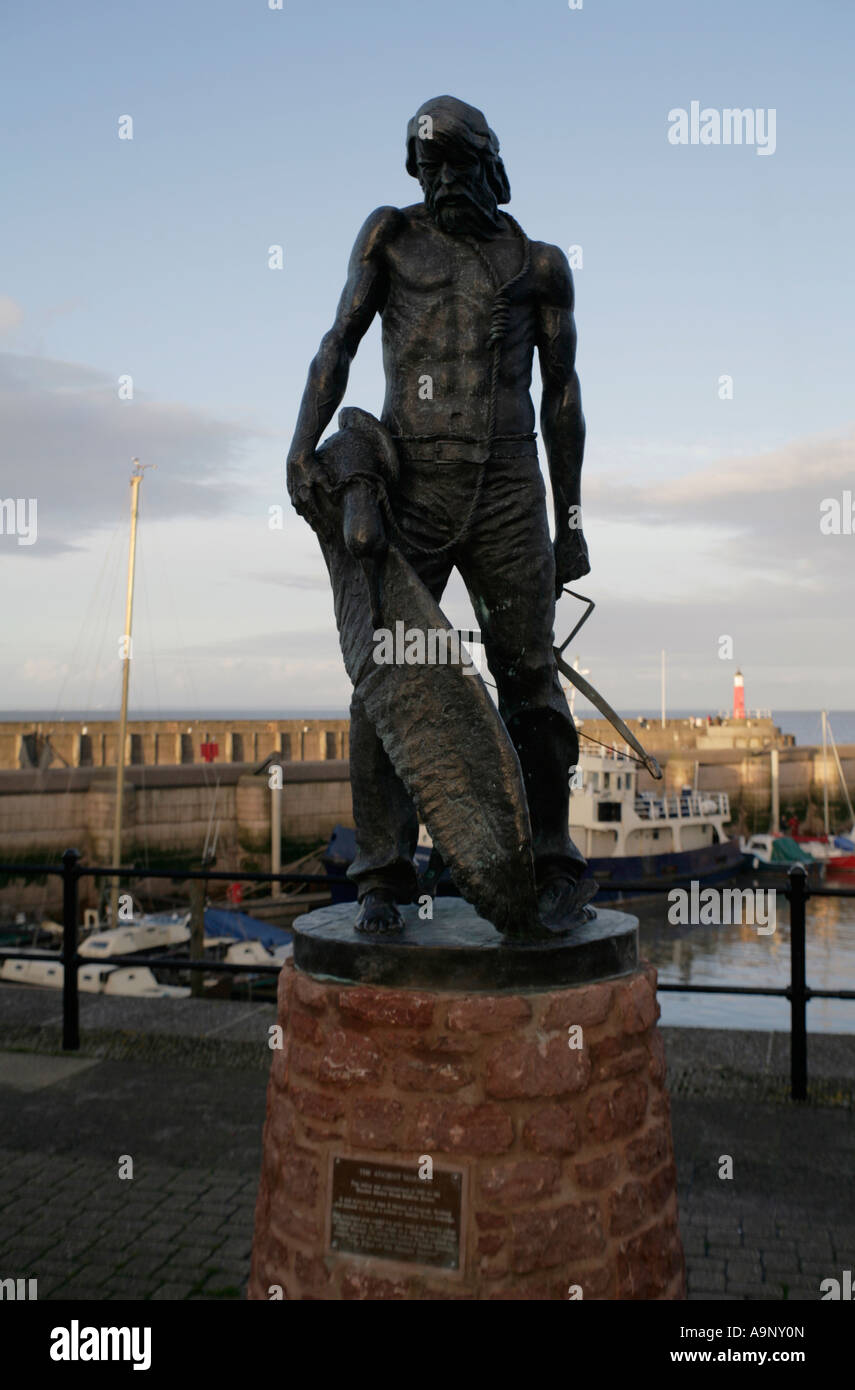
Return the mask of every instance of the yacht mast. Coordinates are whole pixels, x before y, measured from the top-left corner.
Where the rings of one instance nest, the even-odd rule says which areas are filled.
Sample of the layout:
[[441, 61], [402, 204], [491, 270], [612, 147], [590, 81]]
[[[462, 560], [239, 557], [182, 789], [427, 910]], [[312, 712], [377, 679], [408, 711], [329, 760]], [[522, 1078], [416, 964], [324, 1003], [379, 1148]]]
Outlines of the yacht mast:
[[665, 649], [662, 649], [661, 654], [661, 725], [662, 729], [666, 729], [666, 656]]
[[821, 713], [822, 721], [823, 767], [823, 795], [824, 817], [824, 832], [827, 838], [829, 834], [829, 803], [828, 780], [827, 733], [827, 713], [824, 709]]
[[[122, 663], [122, 691], [116, 766], [116, 793], [112, 859], [115, 867], [121, 864], [121, 846], [125, 751], [127, 727], [129, 683], [132, 648], [132, 625], [136, 540], [139, 498], [139, 489], [144, 469], [153, 465], [142, 465], [134, 458], [131, 479], [131, 520], [127, 587], [124, 631], [120, 641], [120, 652]], [[110, 926], [118, 926], [119, 875], [111, 878], [110, 905]]]

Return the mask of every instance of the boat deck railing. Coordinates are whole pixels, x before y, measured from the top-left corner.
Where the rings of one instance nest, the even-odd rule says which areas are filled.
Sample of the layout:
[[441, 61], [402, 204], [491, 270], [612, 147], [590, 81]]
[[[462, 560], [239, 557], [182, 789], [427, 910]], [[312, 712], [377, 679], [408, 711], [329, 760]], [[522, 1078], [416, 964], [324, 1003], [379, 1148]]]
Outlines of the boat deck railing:
[[[209, 868], [198, 870], [88, 866], [81, 863], [79, 851], [67, 849], [60, 864], [0, 864], [0, 876], [61, 876], [63, 887], [63, 947], [59, 957], [63, 967], [62, 1046], [65, 1051], [80, 1050], [79, 992], [78, 966], [90, 963], [78, 954], [79, 890], [82, 878], [128, 880], [150, 878], [196, 881], [293, 883], [297, 884], [351, 882], [343, 876], [213, 870]], [[780, 888], [790, 902], [790, 983], [783, 987], [673, 983], [658, 982], [658, 991], [666, 992], [777, 997], [788, 999], [791, 1009], [791, 1099], [798, 1101], [807, 1100], [807, 1003], [816, 998], [855, 1000], [855, 990], [812, 989], [806, 981], [806, 904], [810, 897], [855, 898], [855, 888], [810, 886], [803, 864], [794, 864]], [[281, 963], [240, 963], [209, 960], [191, 951], [191, 957], [135, 956], [111, 958], [111, 964], [155, 967], [160, 970], [216, 972], [237, 975], [279, 975]], [[663, 893], [662, 884], [621, 882], [620, 891], [626, 894]], [[0, 959], [44, 959], [44, 952], [0, 947]], [[668, 889], [692, 884], [691, 878], [669, 880]]]
[[722, 816], [726, 819], [730, 819], [729, 795], [725, 793], [711, 792], [697, 792], [658, 797], [649, 792], [641, 792], [636, 795], [634, 804], [636, 813], [642, 820], [698, 819], [711, 815]]

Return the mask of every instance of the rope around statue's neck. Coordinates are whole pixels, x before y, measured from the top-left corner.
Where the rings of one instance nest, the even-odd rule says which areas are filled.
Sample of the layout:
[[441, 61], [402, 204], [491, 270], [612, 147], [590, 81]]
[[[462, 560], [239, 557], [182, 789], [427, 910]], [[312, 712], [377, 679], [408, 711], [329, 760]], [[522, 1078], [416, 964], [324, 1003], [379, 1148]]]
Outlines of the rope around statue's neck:
[[522, 243], [523, 255], [521, 268], [512, 278], [503, 284], [499, 284], [497, 273], [476, 239], [468, 236], [462, 238], [471, 248], [485, 269], [495, 290], [488, 339], [491, 355], [490, 391], [487, 424], [487, 460], [480, 465], [470, 506], [458, 531], [450, 540], [436, 547], [422, 547], [403, 534], [395, 519], [385, 488], [381, 490], [380, 499], [387, 522], [395, 535], [407, 548], [423, 555], [433, 556], [442, 554], [457, 546], [467, 535], [477, 510], [495, 437], [499, 374], [502, 342], [508, 331], [510, 306], [509, 294], [513, 287], [529, 272], [531, 260], [531, 245], [524, 231], [510, 214], [504, 213], [506, 218]]

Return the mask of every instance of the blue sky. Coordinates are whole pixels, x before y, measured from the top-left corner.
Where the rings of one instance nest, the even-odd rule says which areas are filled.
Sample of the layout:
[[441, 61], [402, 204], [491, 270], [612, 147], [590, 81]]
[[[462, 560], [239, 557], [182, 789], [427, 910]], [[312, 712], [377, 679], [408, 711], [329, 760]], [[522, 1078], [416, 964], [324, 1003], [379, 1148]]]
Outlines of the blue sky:
[[[0, 641], [6, 707], [116, 705], [129, 458], [157, 464], [144, 480], [133, 698], [140, 707], [342, 705], [348, 696], [321, 559], [310, 530], [294, 516], [271, 532], [267, 509], [283, 501], [283, 462], [310, 358], [332, 318], [352, 240], [371, 208], [421, 196], [402, 166], [406, 120], [427, 97], [449, 92], [482, 107], [499, 136], [513, 194], [510, 209], [533, 237], [584, 250], [577, 281], [578, 364], [589, 431], [583, 500], [593, 571], [581, 587], [599, 603], [579, 651], [595, 682], [623, 709], [657, 703], [659, 648], [668, 648], [672, 703], [702, 711], [727, 704], [735, 663], [745, 671], [749, 705], [851, 707], [853, 656], [839, 634], [852, 603], [854, 535], [820, 536], [819, 501], [853, 486], [851, 55], [855, 12], [850, 4], [589, 0], [576, 12], [563, 3], [282, 3], [87, 4], [10, 5], [5, 12], [2, 144], [6, 204], [0, 240], [0, 400], [5, 418], [0, 497], [39, 497], [39, 537], [32, 547], [0, 535], [0, 583], [13, 596]], [[670, 145], [667, 113], [696, 99], [703, 106], [775, 109], [777, 149]], [[377, 411], [383, 396], [377, 325], [363, 341], [346, 400]], [[446, 607], [453, 620], [470, 625], [465, 593], [453, 582]], [[717, 658], [721, 634], [734, 636], [734, 662]], [[133, 376], [134, 400], [118, 400], [120, 375]], [[559, 636], [576, 620], [571, 600], [563, 600]], [[283, 270], [267, 268], [271, 244], [283, 245]], [[133, 116], [133, 141], [117, 138], [120, 116]], [[718, 399], [720, 375], [733, 376], [733, 400]]]

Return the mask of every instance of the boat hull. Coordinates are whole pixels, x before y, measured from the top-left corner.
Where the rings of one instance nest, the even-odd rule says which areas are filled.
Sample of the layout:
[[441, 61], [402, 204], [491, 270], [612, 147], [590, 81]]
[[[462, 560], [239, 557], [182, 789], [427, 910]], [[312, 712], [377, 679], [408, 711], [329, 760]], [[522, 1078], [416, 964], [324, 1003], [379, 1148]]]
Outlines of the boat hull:
[[[671, 882], [690, 880], [708, 882], [730, 877], [744, 866], [744, 857], [737, 840], [732, 838], [723, 843], [680, 852], [652, 855], [591, 858], [588, 862], [589, 872], [601, 883], [597, 901], [604, 902], [629, 895], [630, 890], [622, 888], [622, 884], [660, 885], [664, 893]], [[334, 877], [345, 874], [355, 854], [355, 831], [337, 825], [323, 859], [326, 872]], [[354, 901], [356, 897], [355, 884], [331, 881], [330, 890], [333, 903]], [[414, 856], [417, 869], [421, 874], [427, 867], [430, 851], [421, 845]], [[438, 894], [456, 893], [446, 870], [440, 880]]]

